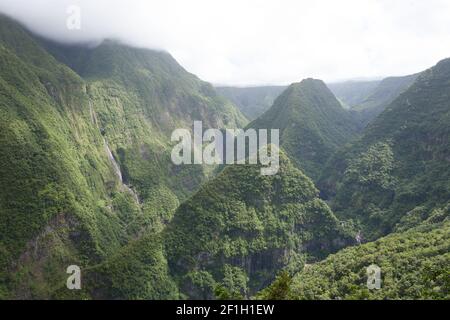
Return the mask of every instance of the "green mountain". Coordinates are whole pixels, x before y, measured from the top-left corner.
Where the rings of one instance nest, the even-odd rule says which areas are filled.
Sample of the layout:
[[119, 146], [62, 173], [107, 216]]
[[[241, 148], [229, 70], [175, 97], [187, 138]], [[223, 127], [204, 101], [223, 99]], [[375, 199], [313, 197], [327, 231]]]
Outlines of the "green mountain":
[[[211, 169], [198, 166], [175, 167], [170, 160], [171, 143], [170, 134], [174, 128], [190, 128], [193, 120], [202, 120], [205, 127], [241, 127], [247, 121], [232, 104], [217, 94], [211, 85], [202, 81], [179, 66], [167, 53], [133, 48], [108, 40], [95, 47], [70, 46], [56, 45], [38, 38], [7, 17], [0, 16], [0, 254], [0, 297], [24, 298], [51, 297], [65, 282], [67, 265], [76, 264], [85, 270], [109, 263], [115, 265], [120, 255], [131, 261], [131, 249], [142, 245], [142, 237], [150, 232], [157, 234], [170, 219], [180, 201], [191, 195], [207, 177]], [[135, 258], [151, 270], [161, 272], [154, 279], [164, 279], [166, 264], [161, 245], [152, 244]], [[155, 281], [145, 293], [147, 298], [163, 297], [165, 291], [159, 292]], [[111, 270], [109, 282], [119, 282]]]
[[269, 128], [280, 129], [280, 145], [299, 168], [315, 181], [320, 174], [322, 167], [338, 148], [351, 140], [356, 134], [358, 128], [356, 122], [348, 111], [344, 110], [331, 92], [321, 80], [307, 79], [299, 83], [292, 84], [276, 99], [274, 105], [260, 117], [248, 125], [249, 128]]
[[357, 222], [363, 231], [364, 238], [373, 239], [396, 230], [412, 227], [427, 219], [433, 208], [446, 204], [450, 198], [449, 154], [450, 118], [449, 110], [450, 85], [450, 59], [440, 62], [434, 67], [422, 73], [410, 88], [389, 105], [367, 128], [361, 138], [353, 144], [340, 150], [327, 165], [318, 184], [322, 192], [327, 198], [331, 198], [331, 204], [337, 215]]
[[340, 101], [344, 108], [349, 109], [360, 104], [368, 98], [373, 92], [377, 88], [381, 81], [377, 80], [371, 81], [349, 81], [333, 83], [327, 83], [328, 88], [330, 89], [339, 101]]
[[304, 262], [316, 261], [352, 242], [351, 230], [345, 230], [325, 203], [318, 199], [318, 191], [307, 177], [294, 167], [282, 151], [280, 157], [280, 169], [277, 175], [269, 176], [262, 176], [258, 165], [227, 166], [216, 178], [206, 183], [195, 195], [179, 207], [164, 233], [164, 241], [171, 273], [179, 284], [181, 292], [191, 298], [212, 298], [216, 295], [228, 297], [246, 297], [267, 285], [280, 268], [285, 268], [293, 272], [300, 270]]
[[275, 99], [287, 88], [284, 86], [262, 86], [260, 87], [215, 87], [218, 93], [233, 102], [247, 118], [251, 121], [259, 117], [272, 106]]

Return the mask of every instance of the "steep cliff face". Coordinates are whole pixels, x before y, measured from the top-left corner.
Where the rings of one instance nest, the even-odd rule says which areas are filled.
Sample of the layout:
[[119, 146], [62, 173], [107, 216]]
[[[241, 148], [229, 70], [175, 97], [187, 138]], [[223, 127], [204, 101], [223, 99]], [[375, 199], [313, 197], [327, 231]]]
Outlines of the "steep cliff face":
[[58, 276], [65, 273], [65, 267], [73, 262], [82, 265], [98, 261], [121, 246], [129, 235], [123, 224], [123, 216], [113, 204], [119, 198], [130, 205], [134, 205], [132, 199], [120, 191], [118, 182], [104, 148], [103, 139], [96, 127], [92, 126], [85, 84], [81, 78], [68, 68], [60, 64], [48, 54], [18, 24], [2, 16], [0, 22], [0, 90], [1, 94], [0, 105], [0, 137], [1, 189], [0, 193], [1, 263], [2, 268], [0, 284], [4, 289], [0, 291], [7, 296], [31, 297], [48, 295]]
[[144, 49], [132, 48], [113, 41], [105, 41], [93, 48], [61, 45], [42, 40], [43, 45], [59, 60], [74, 68], [85, 80], [88, 85], [88, 90], [100, 127], [110, 146], [113, 154], [121, 166], [124, 180], [135, 187], [143, 200], [149, 199], [149, 206], [155, 206], [154, 200], [159, 196], [174, 196], [181, 200], [190, 194], [206, 179], [207, 173], [202, 167], [176, 167], [171, 164], [170, 155], [171, 147], [170, 136], [173, 130], [180, 128], [192, 129], [193, 121], [202, 121], [205, 128], [241, 128], [248, 122], [235, 106], [217, 94], [212, 86], [184, 70], [168, 53]]
[[[11, 19], [0, 16], [0, 169], [1, 175], [0, 198], [0, 296], [5, 297], [48, 297], [65, 282], [67, 265], [78, 264], [83, 269], [102, 262], [120, 249], [149, 231], [158, 232], [171, 217], [179, 202], [195, 190], [207, 175], [203, 167], [189, 168], [175, 168], [170, 159], [170, 133], [175, 128], [192, 126], [191, 120], [203, 120], [206, 127], [243, 126], [246, 120], [232, 104], [217, 95], [211, 86], [185, 71], [168, 53], [132, 48], [108, 40], [94, 48], [59, 46], [37, 38]], [[158, 259], [163, 253], [156, 247], [148, 252]], [[70, 57], [63, 56], [68, 52], [72, 53]]]
[[305, 262], [319, 259], [343, 246], [352, 242], [350, 230], [345, 230], [325, 203], [318, 199], [318, 193], [310, 179], [293, 166], [285, 155], [281, 153], [281, 164], [279, 174], [272, 176], [261, 176], [257, 165], [241, 165], [228, 167], [219, 175], [200, 189], [195, 195], [178, 208], [173, 219], [164, 233], [164, 240], [171, 273], [179, 283], [182, 292], [192, 298], [210, 298], [214, 296], [214, 290], [223, 290], [232, 296], [247, 296], [262, 288], [272, 279], [279, 269], [286, 268], [291, 271], [299, 270]]

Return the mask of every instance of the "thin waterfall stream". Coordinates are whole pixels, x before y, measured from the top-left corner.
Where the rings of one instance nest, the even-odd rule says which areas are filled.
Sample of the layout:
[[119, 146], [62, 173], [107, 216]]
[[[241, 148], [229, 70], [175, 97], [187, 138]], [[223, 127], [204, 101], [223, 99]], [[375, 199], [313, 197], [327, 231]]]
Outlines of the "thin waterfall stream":
[[[140, 204], [140, 201], [138, 196], [135, 191], [131, 188], [124, 182], [122, 172], [119, 165], [114, 156], [105, 137], [102, 134], [105, 150], [117, 176], [121, 183], [121, 187], [126, 191], [130, 193], [138, 204]], [[89, 100], [90, 114], [92, 123], [96, 125], [99, 130], [100, 130], [95, 112], [93, 109], [91, 100]]]

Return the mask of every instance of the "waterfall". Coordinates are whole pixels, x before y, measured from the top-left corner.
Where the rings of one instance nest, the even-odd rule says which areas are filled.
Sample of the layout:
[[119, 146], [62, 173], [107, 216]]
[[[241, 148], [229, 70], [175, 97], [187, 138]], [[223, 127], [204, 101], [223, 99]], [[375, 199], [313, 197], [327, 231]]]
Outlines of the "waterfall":
[[106, 151], [111, 162], [114, 168], [115, 172], [121, 183], [122, 188], [131, 194], [135, 200], [138, 204], [140, 203], [139, 199], [135, 191], [126, 184], [123, 180], [123, 178], [121, 170], [119, 165], [114, 157], [108, 144], [105, 138], [103, 138]]
[[[140, 203], [139, 198], [134, 190], [127, 185], [125, 183], [123, 180], [123, 176], [120, 167], [113, 154], [105, 137], [103, 137], [103, 141], [105, 149], [105, 150], [112, 165], [114, 169], [116, 175], [121, 183], [121, 188], [129, 193], [130, 193], [138, 204]], [[93, 109], [91, 100], [89, 99], [90, 114], [91, 118], [91, 122], [96, 125], [99, 130], [100, 130], [97, 119], [95, 111]]]
[[104, 140], [104, 145], [109, 158], [114, 168], [115, 172], [122, 184], [124, 184], [121, 170], [119, 165], [115, 159], [107, 142], [106, 139], [102, 139]]

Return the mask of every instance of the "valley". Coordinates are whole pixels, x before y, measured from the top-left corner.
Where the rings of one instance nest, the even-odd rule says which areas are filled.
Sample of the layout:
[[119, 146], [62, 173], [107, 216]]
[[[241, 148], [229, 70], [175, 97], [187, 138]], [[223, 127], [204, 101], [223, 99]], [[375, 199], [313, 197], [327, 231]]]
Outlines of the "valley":
[[[95, 46], [60, 43], [39, 36], [8, 16], [0, 15], [0, 299], [232, 299], [306, 300], [315, 299], [450, 299], [450, 59], [441, 60], [433, 67], [408, 76], [390, 77], [381, 80], [324, 84], [323, 80], [307, 78], [286, 86], [265, 86], [248, 88], [216, 87], [185, 70], [168, 52], [134, 47], [115, 40], [104, 40]], [[68, 265], [79, 265], [83, 277], [81, 290], [69, 290], [66, 286]], [[366, 268], [374, 263], [381, 268], [381, 291], [367, 288]], [[209, 309], [184, 310], [180, 312], [208, 314]], [[250, 161], [256, 153], [267, 162]]]

